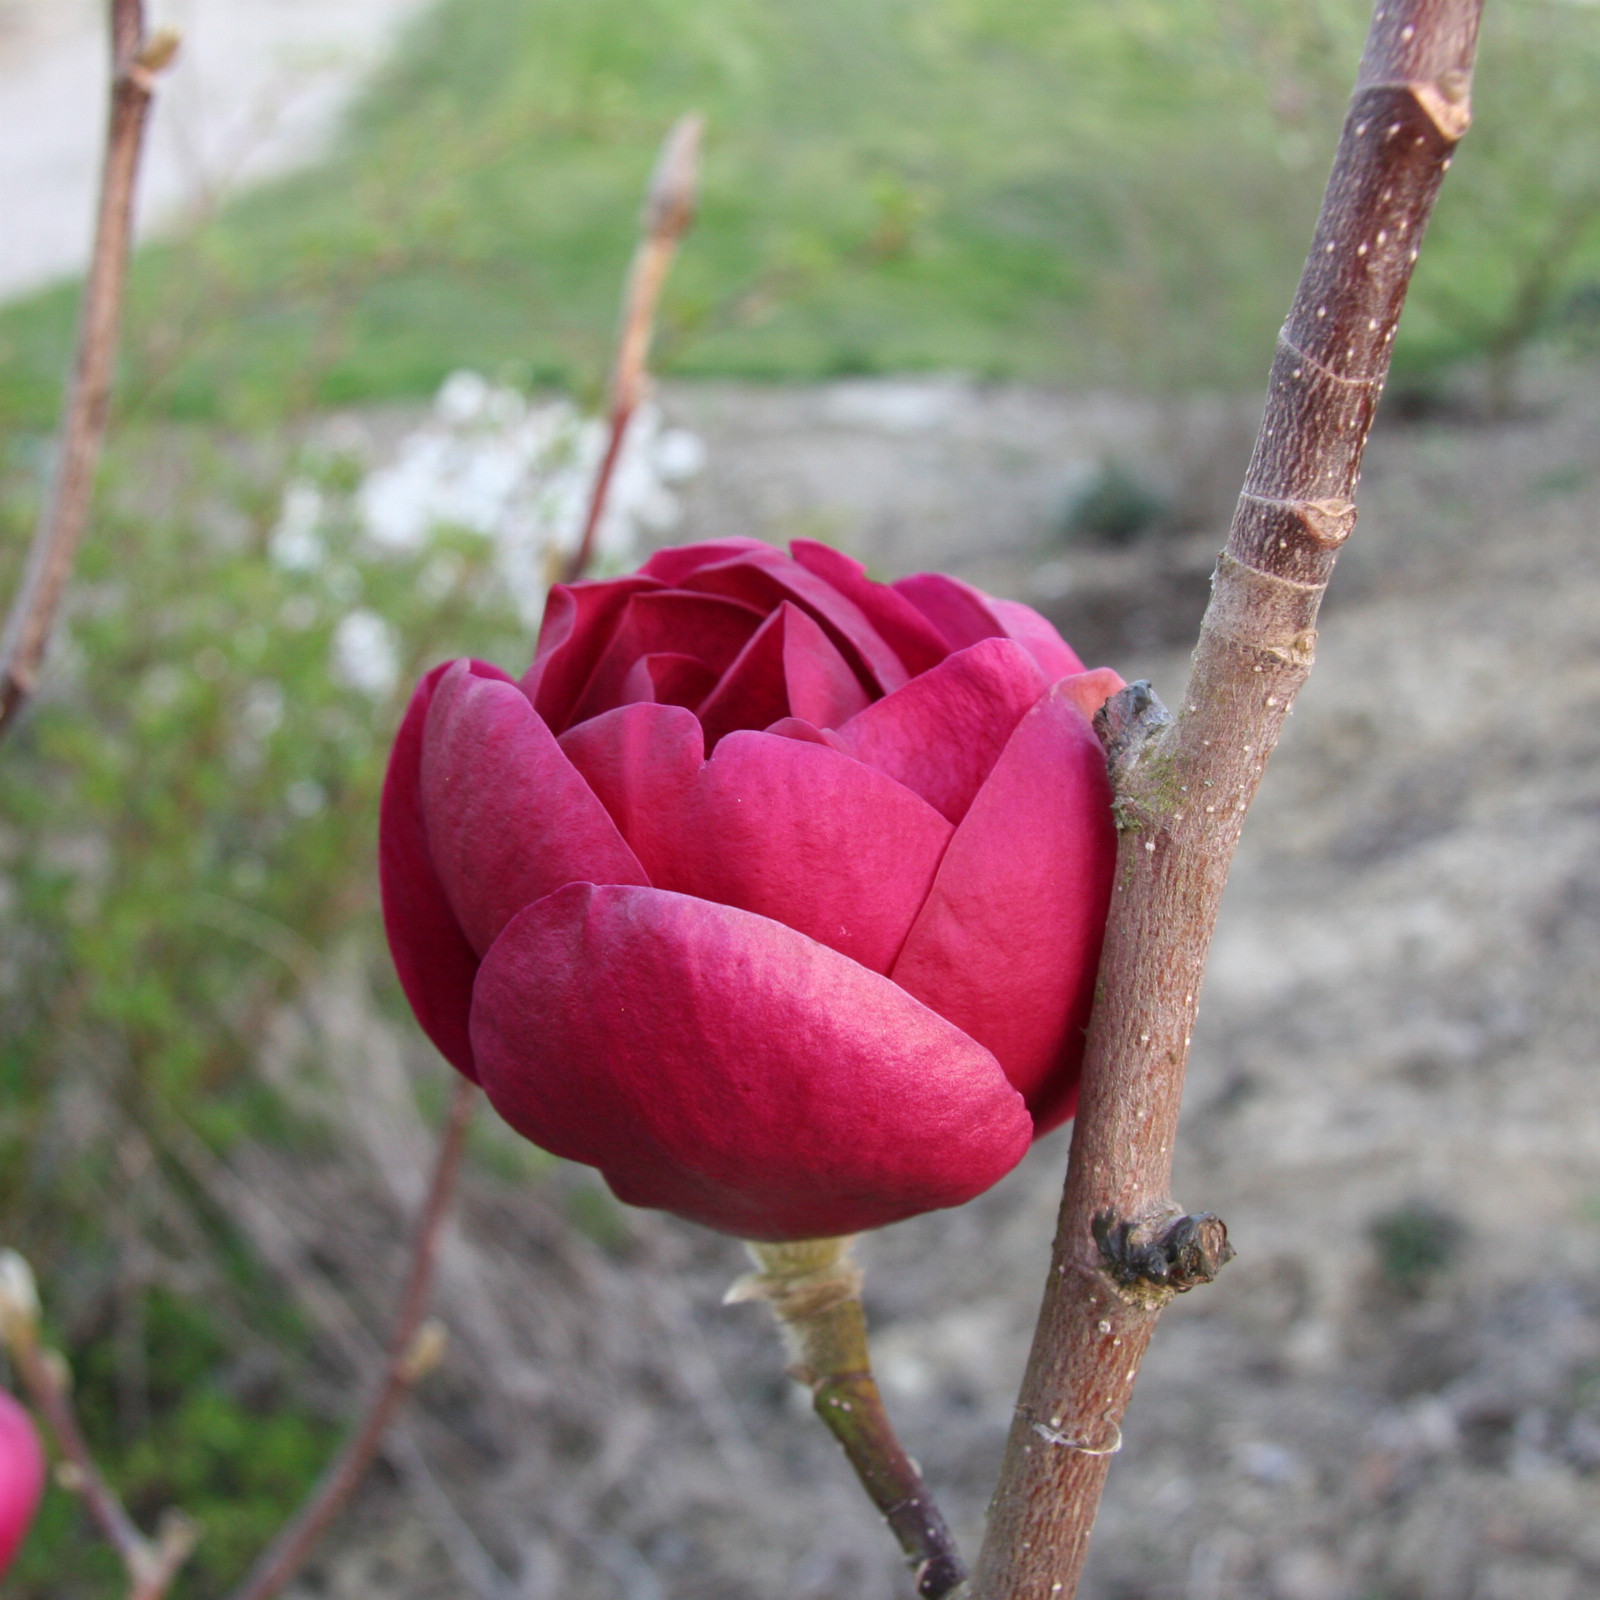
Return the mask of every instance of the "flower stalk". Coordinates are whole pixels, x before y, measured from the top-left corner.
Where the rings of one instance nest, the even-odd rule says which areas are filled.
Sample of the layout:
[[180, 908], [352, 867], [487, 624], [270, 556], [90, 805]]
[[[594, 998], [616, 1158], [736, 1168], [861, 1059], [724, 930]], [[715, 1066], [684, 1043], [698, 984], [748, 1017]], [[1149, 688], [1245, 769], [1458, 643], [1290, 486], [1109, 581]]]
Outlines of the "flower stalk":
[[851, 1254], [852, 1238], [831, 1238], [777, 1244], [751, 1243], [746, 1246], [760, 1270], [737, 1281], [724, 1299], [728, 1304], [761, 1299], [768, 1304], [783, 1334], [792, 1376], [810, 1391], [815, 1412], [839, 1442], [868, 1495], [898, 1541], [912, 1571], [917, 1595], [926, 1600], [949, 1600], [963, 1589], [967, 1574], [956, 1544], [916, 1465], [900, 1445], [885, 1410], [871, 1367], [864, 1310], [861, 1298], [862, 1270]]

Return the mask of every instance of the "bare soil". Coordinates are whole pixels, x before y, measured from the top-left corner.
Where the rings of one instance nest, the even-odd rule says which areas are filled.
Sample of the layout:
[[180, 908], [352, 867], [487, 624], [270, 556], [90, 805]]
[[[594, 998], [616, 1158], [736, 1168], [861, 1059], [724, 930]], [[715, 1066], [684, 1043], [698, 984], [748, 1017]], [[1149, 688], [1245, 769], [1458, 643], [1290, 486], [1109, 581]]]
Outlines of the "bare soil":
[[[1383, 424], [1373, 438], [1358, 530], [1334, 580], [1313, 675], [1249, 821], [1217, 938], [1186, 1103], [1178, 1198], [1227, 1218], [1240, 1256], [1216, 1285], [1178, 1301], [1158, 1333], [1114, 1468], [1085, 1592], [1095, 1600], [1582, 1600], [1600, 1593], [1600, 1111], [1594, 1087], [1600, 980], [1600, 382], [1571, 378], [1515, 421]], [[616, 1207], [580, 1168], [525, 1169], [486, 1116], [439, 1300], [453, 1342], [359, 1503], [299, 1592], [334, 1597], [517, 1596], [533, 1600], [886, 1600], [911, 1593], [889, 1541], [790, 1383], [761, 1308], [718, 1304], [744, 1265], [738, 1245], [682, 1223]], [[668, 389], [666, 408], [710, 445], [683, 533], [826, 534], [885, 573], [941, 565], [1051, 610], [1088, 653], [1176, 699], [1254, 408], [1219, 401], [1182, 407], [930, 381], [806, 390]], [[322, 1333], [329, 1405], [342, 1405], [364, 1375], [401, 1267], [400, 1219], [419, 1191], [428, 1148], [412, 1095], [446, 1070], [367, 998], [377, 952], [351, 951], [284, 1021], [265, 1067], [325, 1110], [336, 1135], [320, 1156], [257, 1150], [207, 1182], [282, 1272]], [[969, 1547], [977, 1544], [1041, 1283], [1068, 1140], [1058, 1134], [974, 1205], [887, 1229], [863, 1242], [880, 1372], [892, 1411]], [[1121, 549], [1062, 541], [1066, 503], [1111, 456], [1161, 489], [1173, 509], [1163, 525]]]

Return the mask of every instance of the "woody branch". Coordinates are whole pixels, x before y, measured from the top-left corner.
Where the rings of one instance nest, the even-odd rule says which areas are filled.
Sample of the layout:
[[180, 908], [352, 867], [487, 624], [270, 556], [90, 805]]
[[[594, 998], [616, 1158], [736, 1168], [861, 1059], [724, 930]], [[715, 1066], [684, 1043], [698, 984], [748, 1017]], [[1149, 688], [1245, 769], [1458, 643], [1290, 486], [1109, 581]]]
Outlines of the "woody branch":
[[1117, 874], [1065, 1191], [1041, 1313], [973, 1586], [974, 1600], [1070, 1600], [1079, 1580], [1111, 1452], [1158, 1314], [1174, 1293], [1212, 1277], [1231, 1252], [1217, 1218], [1184, 1216], [1169, 1191], [1183, 1079], [1208, 947], [1239, 831], [1285, 719], [1312, 666], [1317, 611], [1338, 551], [1355, 523], [1353, 495], [1410, 277], [1442, 177], [1470, 120], [1469, 90], [1481, 0], [1379, 0], [1304, 273], [1272, 364], [1263, 422], [1202, 627], [1184, 703], [1172, 718], [1143, 684], [1123, 692], [1096, 719], [1110, 762], [1119, 832]]

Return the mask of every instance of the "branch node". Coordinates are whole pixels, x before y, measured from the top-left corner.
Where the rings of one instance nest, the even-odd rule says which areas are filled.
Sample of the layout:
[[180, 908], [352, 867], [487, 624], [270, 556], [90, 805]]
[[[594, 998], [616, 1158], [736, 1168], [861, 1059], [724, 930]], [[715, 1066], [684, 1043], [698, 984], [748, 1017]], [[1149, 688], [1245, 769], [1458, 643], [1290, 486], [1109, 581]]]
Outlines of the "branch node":
[[1434, 81], [1409, 83], [1407, 87], [1416, 103], [1446, 141], [1452, 144], [1460, 141], [1469, 129], [1472, 118], [1470, 93], [1471, 73], [1457, 69], [1444, 71]]
[[1120, 791], [1149, 743], [1173, 723], [1173, 718], [1156, 694], [1148, 680], [1137, 680], [1110, 698], [1094, 715], [1093, 727], [1106, 753], [1108, 770], [1114, 790]]
[[1106, 1457], [1119, 1453], [1123, 1447], [1123, 1436], [1119, 1425], [1115, 1420], [1107, 1419], [1111, 1435], [1109, 1442], [1099, 1445], [1092, 1444], [1087, 1440], [1069, 1435], [1057, 1427], [1037, 1420], [1032, 1420], [1029, 1425], [1033, 1434], [1053, 1446], [1093, 1457]]
[[1159, 1307], [1174, 1295], [1214, 1280], [1224, 1265], [1235, 1256], [1223, 1219], [1211, 1213], [1173, 1216], [1168, 1212], [1133, 1220], [1122, 1220], [1109, 1208], [1096, 1214], [1090, 1226], [1103, 1263], [1125, 1298], [1136, 1304]]
[[141, 46], [129, 64], [124, 75], [126, 80], [145, 93], [154, 93], [155, 79], [171, 65], [178, 55], [182, 36], [174, 29], [162, 28], [153, 33]]

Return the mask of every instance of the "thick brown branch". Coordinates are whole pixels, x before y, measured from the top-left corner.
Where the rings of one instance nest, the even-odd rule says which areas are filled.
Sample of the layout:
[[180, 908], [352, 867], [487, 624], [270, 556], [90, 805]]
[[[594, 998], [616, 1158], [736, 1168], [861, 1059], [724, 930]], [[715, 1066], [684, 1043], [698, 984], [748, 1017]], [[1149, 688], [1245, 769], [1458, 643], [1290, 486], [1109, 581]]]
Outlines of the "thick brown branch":
[[1354, 523], [1353, 493], [1407, 287], [1440, 182], [1469, 119], [1468, 91], [1481, 0], [1379, 0], [1308, 261], [1273, 364], [1261, 430], [1202, 628], [1184, 706], [1170, 722], [1154, 713], [1147, 685], [1124, 691], [1099, 719], [1112, 759], [1120, 837], [1116, 879], [1066, 1187], [1041, 1315], [973, 1588], [976, 1600], [1069, 1600], [1076, 1589], [1106, 1472], [1140, 1362], [1161, 1309], [1184, 1283], [1153, 1268], [1189, 1255], [1185, 1278], [1203, 1282], [1226, 1257], [1216, 1219], [1185, 1219], [1168, 1194], [1183, 1078], [1210, 939], [1239, 830], [1290, 707], [1312, 664], [1317, 610], [1339, 548]]
[[177, 50], [177, 35], [166, 31], [145, 35], [142, 0], [113, 0], [111, 22], [113, 69], [105, 154], [91, 264], [81, 306], [76, 357], [66, 396], [55, 480], [33, 540], [25, 575], [0, 639], [0, 734], [9, 725], [32, 690], [89, 516], [97, 464], [105, 435], [127, 269], [137, 175], [156, 74], [169, 65]]
[[850, 1256], [851, 1240], [845, 1238], [747, 1246], [761, 1271], [743, 1278], [728, 1292], [727, 1303], [760, 1298], [768, 1302], [783, 1331], [791, 1359], [790, 1374], [809, 1389], [817, 1415], [838, 1440], [867, 1493], [898, 1541], [912, 1571], [916, 1594], [924, 1600], [950, 1600], [966, 1581], [965, 1567], [953, 1537], [916, 1466], [898, 1442], [871, 1370], [859, 1268]]
[[443, 1330], [436, 1324], [423, 1321], [430, 1297], [441, 1235], [458, 1173], [477, 1092], [465, 1078], [456, 1079], [449, 1117], [414, 1234], [410, 1265], [401, 1298], [384, 1374], [357, 1427], [298, 1513], [271, 1544], [236, 1593], [233, 1600], [270, 1600], [295, 1578], [323, 1534], [341, 1512], [363, 1478], [403, 1400], [420, 1377], [435, 1364], [442, 1350]]
[[681, 118], [667, 135], [650, 182], [641, 221], [641, 236], [627, 282], [619, 342], [611, 381], [608, 443], [595, 478], [580, 542], [567, 567], [564, 579], [570, 583], [582, 577], [593, 559], [596, 538], [629, 424], [644, 393], [647, 365], [660, 293], [681, 239], [693, 222], [697, 200], [699, 153], [704, 121], [693, 114]]

